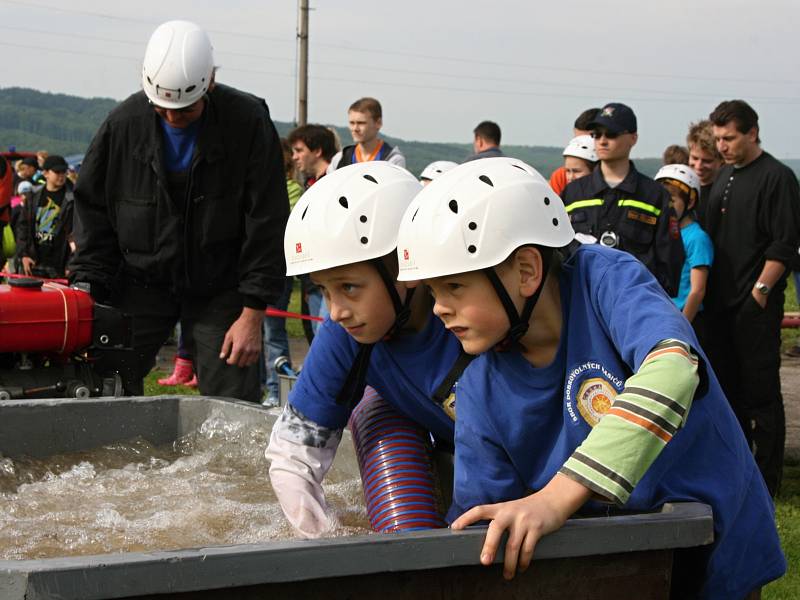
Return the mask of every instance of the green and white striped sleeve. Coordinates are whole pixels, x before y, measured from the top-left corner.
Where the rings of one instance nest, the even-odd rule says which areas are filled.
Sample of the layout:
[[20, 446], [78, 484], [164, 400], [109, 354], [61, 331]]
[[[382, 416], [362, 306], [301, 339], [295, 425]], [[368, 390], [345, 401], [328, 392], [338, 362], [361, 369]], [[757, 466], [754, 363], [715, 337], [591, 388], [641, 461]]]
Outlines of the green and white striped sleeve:
[[638, 371], [627, 380], [624, 389], [613, 402], [608, 412], [560, 469], [561, 473], [581, 483], [602, 497], [621, 505], [627, 501], [634, 488], [666, 445], [686, 421], [695, 392], [699, 384], [698, 359], [687, 344], [678, 340], [669, 339], [661, 342], [646, 356]]

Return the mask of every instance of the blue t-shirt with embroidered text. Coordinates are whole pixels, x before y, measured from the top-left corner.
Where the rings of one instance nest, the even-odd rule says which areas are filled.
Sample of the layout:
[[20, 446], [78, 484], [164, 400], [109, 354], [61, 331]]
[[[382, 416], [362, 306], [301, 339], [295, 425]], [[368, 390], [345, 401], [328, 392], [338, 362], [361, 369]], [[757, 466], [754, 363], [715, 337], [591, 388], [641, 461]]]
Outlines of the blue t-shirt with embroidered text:
[[663, 339], [679, 339], [692, 345], [702, 362], [700, 383], [684, 427], [679, 430], [637, 484], [624, 509], [650, 511], [668, 502], [699, 501], [713, 507], [715, 542], [705, 551], [706, 566], [702, 598], [743, 598], [749, 591], [784, 574], [786, 567], [776, 529], [772, 502], [736, 419], [687, 322], [646, 268], [629, 254], [595, 245], [581, 247], [563, 264], [560, 276], [563, 328], [555, 360], [549, 365], [536, 369], [518, 352], [488, 352], [473, 360], [462, 375], [457, 390], [456, 446], [454, 500], [448, 517], [450, 521], [473, 506], [517, 499], [546, 486], [602, 416], [592, 401], [592, 389], [599, 384], [613, 396], [623, 391], [625, 380], [637, 371], [646, 355]]

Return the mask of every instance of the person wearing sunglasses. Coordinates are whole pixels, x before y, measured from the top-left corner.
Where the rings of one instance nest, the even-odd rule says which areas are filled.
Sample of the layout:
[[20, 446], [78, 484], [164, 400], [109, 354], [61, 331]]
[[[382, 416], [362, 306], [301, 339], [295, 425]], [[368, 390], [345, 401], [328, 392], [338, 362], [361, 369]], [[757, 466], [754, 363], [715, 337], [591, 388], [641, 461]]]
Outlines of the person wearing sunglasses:
[[133, 317], [133, 351], [108, 356], [109, 367], [120, 372], [126, 394], [142, 395], [143, 378], [153, 367], [157, 353], [179, 319], [188, 349], [193, 356], [201, 394], [261, 401], [259, 366], [262, 344], [262, 324], [265, 307], [276, 302], [283, 291], [285, 268], [281, 243], [289, 209], [281, 145], [265, 101], [215, 81], [213, 48], [206, 31], [189, 21], [169, 21], [156, 28], [146, 48], [141, 75], [142, 90], [129, 97], [111, 112], [95, 136], [86, 155], [75, 192], [75, 241], [78, 248], [70, 270], [70, 281], [87, 289], [97, 301], [114, 305]]
[[621, 103], [609, 103], [604, 106], [589, 125], [599, 163], [590, 174], [567, 185], [562, 196], [577, 239], [583, 243], [597, 243], [629, 252], [642, 262], [653, 274], [667, 293], [673, 296], [677, 293], [684, 254], [679, 228], [669, 204], [669, 194], [652, 179], [639, 172], [630, 159], [630, 152], [638, 140], [636, 116], [631, 108]]

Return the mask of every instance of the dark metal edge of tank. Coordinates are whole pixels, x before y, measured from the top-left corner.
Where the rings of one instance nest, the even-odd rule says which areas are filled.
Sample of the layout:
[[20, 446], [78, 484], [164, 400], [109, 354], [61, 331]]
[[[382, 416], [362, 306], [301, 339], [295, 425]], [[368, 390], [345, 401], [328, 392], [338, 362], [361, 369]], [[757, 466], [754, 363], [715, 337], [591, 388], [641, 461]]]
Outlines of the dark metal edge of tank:
[[[0, 597], [6, 600], [42, 600], [56, 597], [62, 600], [93, 600], [150, 594], [183, 592], [364, 574], [423, 570], [477, 564], [486, 529], [481, 527], [458, 532], [447, 530], [430, 530], [417, 532], [202, 548], [168, 552], [134, 553], [18, 561], [0, 561]], [[697, 503], [667, 505], [658, 513], [570, 520], [562, 529], [542, 539], [536, 549], [536, 560], [701, 546], [713, 542], [713, 524], [710, 507]], [[502, 552], [495, 561], [502, 562]]]

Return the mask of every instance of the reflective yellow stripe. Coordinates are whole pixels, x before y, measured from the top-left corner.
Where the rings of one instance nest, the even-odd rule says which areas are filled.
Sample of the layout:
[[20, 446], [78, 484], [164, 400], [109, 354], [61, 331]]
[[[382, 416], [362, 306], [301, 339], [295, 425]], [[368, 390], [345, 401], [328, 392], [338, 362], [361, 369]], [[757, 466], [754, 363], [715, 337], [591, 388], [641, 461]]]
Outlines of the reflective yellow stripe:
[[650, 213], [657, 217], [661, 215], [661, 210], [647, 203], [631, 199], [619, 199], [618, 202], [618, 206], [622, 207], [626, 206], [630, 206]]
[[602, 206], [604, 202], [603, 199], [590, 199], [586, 200], [582, 200], [573, 202], [565, 206], [565, 208], [568, 213], [576, 209], [583, 208], [591, 206]]

